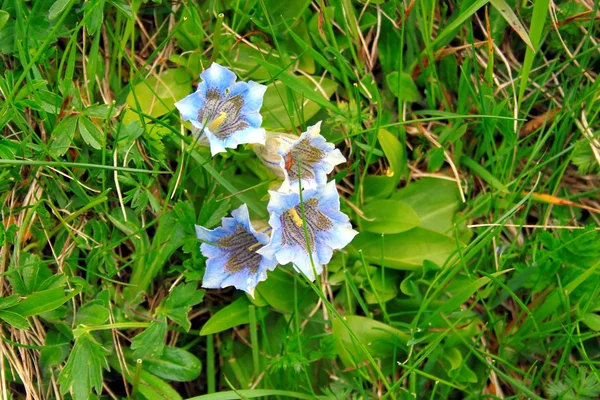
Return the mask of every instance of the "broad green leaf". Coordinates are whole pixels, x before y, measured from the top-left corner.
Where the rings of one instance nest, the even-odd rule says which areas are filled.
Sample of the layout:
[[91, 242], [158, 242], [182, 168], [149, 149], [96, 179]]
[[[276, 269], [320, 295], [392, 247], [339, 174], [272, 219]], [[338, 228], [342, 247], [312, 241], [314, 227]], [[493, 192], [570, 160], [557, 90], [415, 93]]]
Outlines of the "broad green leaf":
[[150, 326], [132, 339], [131, 348], [134, 352], [135, 358], [158, 357], [162, 355], [165, 345], [164, 343], [167, 330], [167, 325], [164, 317], [160, 318], [162, 319], [151, 322]]
[[102, 149], [104, 146], [104, 135], [92, 122], [89, 118], [85, 117], [80, 117], [78, 126], [81, 136], [86, 143], [92, 147], [96, 149]]
[[69, 4], [70, 4], [71, 0], [56, 0], [52, 5], [49, 10], [48, 17], [49, 20], [52, 20], [56, 18], [60, 13], [66, 9]]
[[[582, 322], [586, 325], [591, 329], [595, 331], [600, 331], [600, 315], [590, 312], [591, 313], [586, 313], [582, 318]], [[0, 314], [0, 318], [2, 318], [1, 312]]]
[[84, 325], [100, 325], [105, 323], [109, 318], [109, 310], [103, 306], [101, 301], [96, 300], [94, 302], [85, 304], [77, 310], [75, 321], [75, 325], [83, 324]]
[[287, 273], [280, 268], [277, 268], [273, 271], [268, 272], [268, 279], [260, 283], [256, 289], [257, 293], [273, 308], [289, 313], [293, 313], [296, 307], [293, 295], [281, 296], [282, 292], [290, 294], [294, 292], [294, 285], [297, 284], [298, 295], [300, 303], [297, 307], [303, 309], [314, 305], [317, 299], [316, 294], [304, 284], [300, 282], [294, 282], [295, 278], [291, 274]]
[[9, 13], [4, 10], [0, 10], [0, 31], [2, 30], [8, 20], [10, 16]]
[[13, 306], [19, 303], [20, 300], [18, 295], [11, 295], [11, 296], [0, 298], [0, 310], [8, 308]]
[[8, 309], [10, 311], [17, 313], [24, 317], [37, 315], [54, 310], [59, 307], [75, 295], [79, 293], [80, 290], [72, 291], [67, 297], [63, 288], [61, 287], [56, 287], [51, 289], [35, 292], [27, 297], [15, 306]]
[[457, 186], [455, 182], [447, 180], [434, 178], [423, 178], [415, 182], [409, 184], [392, 195], [392, 199], [405, 203], [412, 207], [421, 220], [420, 226], [429, 229], [442, 233], [449, 234], [453, 226], [453, 221], [454, 215], [459, 207], [459, 194]]
[[200, 334], [203, 336], [224, 331], [233, 327], [249, 323], [249, 308], [250, 303], [246, 297], [240, 297], [239, 299], [221, 309], [210, 318], [201, 329]]
[[420, 100], [421, 96], [412, 78], [409, 74], [402, 72], [394, 71], [386, 76], [386, 81], [392, 93], [401, 101], [411, 102], [415, 102]]
[[[431, 261], [439, 266], [443, 265], [451, 254], [459, 247], [452, 238], [431, 230], [418, 227], [408, 231], [391, 235], [385, 235], [382, 239], [382, 235], [367, 232], [359, 233], [348, 248], [356, 252], [362, 249], [365, 259], [370, 263], [379, 265], [383, 262], [386, 268], [409, 270], [420, 268], [425, 260]], [[385, 252], [382, 256], [382, 246]]]
[[53, 157], [59, 157], [64, 155], [68, 150], [73, 140], [77, 124], [77, 118], [73, 117], [66, 117], [57, 125], [52, 133], [52, 139], [49, 145], [49, 154]]
[[[285, 84], [280, 81], [276, 81], [273, 83], [269, 84], [263, 100], [263, 104], [262, 108], [263, 122], [262, 126], [270, 130], [291, 130], [297, 126], [313, 117], [323, 106], [317, 103], [305, 94], [295, 95], [296, 102], [298, 109], [290, 110], [286, 108], [290, 105], [287, 100], [287, 95]], [[336, 90], [338, 86], [336, 82], [326, 78], [315, 77], [314, 80], [320, 82], [320, 86], [326, 94], [328, 99]], [[306, 87], [304, 93], [308, 91], [324, 98], [320, 90], [316, 88], [314, 83], [306, 76], [294, 77]], [[289, 115], [293, 111], [294, 119], [294, 127]]]
[[98, 395], [102, 392], [103, 372], [103, 368], [108, 370], [109, 368], [105, 357], [110, 353], [105, 349], [93, 338], [89, 332], [85, 332], [77, 338], [68, 360], [59, 377], [58, 382], [60, 385], [61, 394], [65, 394], [70, 391], [74, 400], [85, 400], [89, 398], [92, 393], [93, 388]]
[[399, 201], [393, 200], [376, 200], [369, 203], [363, 208], [364, 220], [361, 222], [363, 230], [369, 232], [391, 234], [405, 232], [420, 225], [420, 219], [411, 206]]
[[384, 175], [367, 175], [364, 180], [363, 185], [363, 198], [368, 202], [374, 199], [386, 199], [393, 193], [397, 186], [398, 182], [397, 177], [392, 176], [392, 177]]
[[19, 329], [28, 329], [29, 325], [28, 321], [22, 316], [12, 311], [2, 310], [0, 313], [0, 319], [13, 326]]
[[[136, 110], [154, 117], [158, 117], [165, 114], [174, 108], [174, 103], [188, 95], [192, 92], [191, 77], [184, 69], [170, 69], [157, 75], [153, 75], [142, 82], [134, 86], [127, 98], [126, 103], [131, 109]], [[124, 124], [140, 119], [135, 112], [128, 110], [123, 117]]]
[[[394, 353], [398, 354], [406, 352], [406, 344], [410, 337], [409, 335], [384, 323], [366, 317], [351, 315], [347, 315], [344, 319], [349, 328], [372, 356], [376, 358], [383, 358], [392, 357]], [[343, 362], [346, 367], [353, 367], [357, 365], [361, 365], [363, 361], [368, 360], [367, 356], [358, 344], [353, 340], [348, 331], [338, 319], [333, 319], [333, 334], [337, 339], [338, 351]]]
[[[139, 392], [146, 400], [163, 400], [167, 399], [172, 400], [182, 400], [182, 398], [171, 386], [161, 379], [142, 369], [140, 377]], [[121, 365], [115, 356], [109, 358], [110, 366], [119, 373], [122, 373]], [[123, 374], [129, 383], [133, 383], [133, 372], [137, 368], [129, 363], [128, 368], [129, 373]]]
[[179, 348], [171, 347], [165, 347], [163, 352], [160, 357], [143, 358], [143, 368], [147, 371], [163, 379], [170, 381], [182, 382], [194, 380], [200, 375], [202, 365], [199, 359], [188, 351]]
[[197, 289], [197, 283], [189, 283], [184, 285], [179, 285], [174, 288], [166, 299], [162, 308], [167, 317], [183, 327], [187, 332], [191, 328], [191, 324], [188, 319], [188, 314], [192, 307], [202, 302], [205, 291]]

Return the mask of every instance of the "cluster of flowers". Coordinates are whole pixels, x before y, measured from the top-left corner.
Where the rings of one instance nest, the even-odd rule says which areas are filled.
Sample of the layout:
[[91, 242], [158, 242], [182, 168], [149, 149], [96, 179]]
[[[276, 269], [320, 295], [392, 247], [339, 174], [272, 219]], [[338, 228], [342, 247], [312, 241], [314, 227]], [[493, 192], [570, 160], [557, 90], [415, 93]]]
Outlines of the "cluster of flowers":
[[269, 221], [250, 221], [247, 205], [243, 204], [231, 213], [232, 218], [223, 218], [221, 227], [211, 230], [196, 225], [197, 237], [202, 240], [201, 251], [207, 259], [203, 288], [219, 288], [233, 286], [254, 296], [254, 290], [259, 282], [266, 280], [268, 271], [274, 270], [278, 264], [284, 265], [291, 262], [296, 270], [313, 281], [331, 259], [333, 251], [345, 247], [357, 233], [352, 227], [347, 216], [340, 211], [340, 200], [334, 181], [327, 183], [327, 176], [336, 165], [345, 162], [343, 155], [320, 134], [320, 122], [310, 127], [300, 135], [267, 132], [261, 127], [262, 117], [260, 113], [266, 86], [253, 82], [236, 82], [236, 74], [221, 65], [214, 63], [200, 75], [202, 81], [195, 92], [176, 103], [183, 120], [191, 122], [199, 142], [209, 146], [213, 156], [242, 144], [249, 144], [264, 165], [282, 181], [278, 191], [269, 191], [270, 199], [267, 208], [270, 216]]

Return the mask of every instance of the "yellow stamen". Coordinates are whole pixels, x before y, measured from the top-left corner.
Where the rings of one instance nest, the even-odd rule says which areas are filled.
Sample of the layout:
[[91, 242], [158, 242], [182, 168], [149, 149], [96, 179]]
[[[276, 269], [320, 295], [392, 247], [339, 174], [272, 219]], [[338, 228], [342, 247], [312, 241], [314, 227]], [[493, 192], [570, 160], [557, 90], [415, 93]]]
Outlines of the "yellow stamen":
[[248, 251], [254, 251], [254, 249], [262, 245], [260, 242], [258, 242], [248, 247]]
[[293, 208], [288, 211], [288, 212], [291, 217], [293, 221], [296, 225], [298, 227], [302, 227], [303, 223], [303, 221], [299, 215], [298, 214], [295, 208]]
[[227, 117], [227, 113], [223, 111], [222, 111], [217, 118], [216, 118], [211, 122], [207, 126], [209, 130], [213, 132], [217, 130]]

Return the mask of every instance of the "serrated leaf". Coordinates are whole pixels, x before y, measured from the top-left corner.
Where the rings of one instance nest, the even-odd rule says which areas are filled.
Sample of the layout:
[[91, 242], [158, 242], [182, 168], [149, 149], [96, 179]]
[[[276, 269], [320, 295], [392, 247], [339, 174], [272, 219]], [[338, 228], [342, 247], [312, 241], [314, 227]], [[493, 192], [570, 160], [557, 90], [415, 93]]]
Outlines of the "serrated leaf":
[[74, 400], [83, 400], [88, 399], [93, 389], [98, 394], [102, 393], [103, 369], [110, 370], [105, 357], [110, 353], [105, 349], [93, 338], [89, 332], [85, 332], [76, 339], [75, 344], [65, 366], [60, 375], [58, 381], [62, 395], [71, 392]]
[[205, 291], [203, 290], [197, 290], [197, 283], [188, 283], [188, 284], [176, 286], [166, 299], [164, 305], [164, 313], [172, 320], [183, 327], [187, 332], [192, 327], [188, 319], [188, 314], [192, 307], [202, 302]]
[[85, 117], [80, 117], [78, 126], [81, 136], [86, 143], [92, 147], [96, 149], [100, 149], [104, 147], [104, 135], [92, 122], [89, 118]]
[[52, 133], [52, 140], [49, 145], [49, 152], [52, 157], [59, 157], [64, 155], [68, 150], [73, 140], [77, 124], [77, 118], [71, 117], [67, 117], [60, 122], [55, 128]]
[[109, 318], [109, 310], [101, 304], [101, 301], [96, 300], [95, 302], [89, 303], [82, 306], [77, 312], [75, 320], [75, 325], [100, 325], [106, 322]]
[[132, 339], [131, 348], [134, 352], [134, 356], [137, 358], [153, 357], [154, 358], [159, 357], [162, 355], [165, 345], [164, 343], [167, 330], [167, 325], [163, 316], [161, 320], [153, 321], [149, 327]]

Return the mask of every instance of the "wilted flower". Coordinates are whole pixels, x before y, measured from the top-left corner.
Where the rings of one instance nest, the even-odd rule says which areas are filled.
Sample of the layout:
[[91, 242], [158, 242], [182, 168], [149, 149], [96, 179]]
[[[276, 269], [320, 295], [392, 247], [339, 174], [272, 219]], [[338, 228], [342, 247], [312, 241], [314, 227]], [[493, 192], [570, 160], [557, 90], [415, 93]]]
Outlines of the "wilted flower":
[[254, 296], [254, 290], [259, 282], [266, 280], [267, 276], [266, 271], [272, 271], [277, 265], [277, 261], [273, 258], [257, 253], [261, 248], [268, 243], [269, 237], [265, 232], [256, 232], [250, 221], [247, 206], [243, 204], [231, 213], [233, 218], [222, 218], [222, 226], [213, 230], [209, 230], [201, 226], [196, 226], [196, 234], [199, 239], [205, 241], [200, 247], [203, 255], [208, 258], [202, 286], [206, 288], [221, 288], [229, 286], [233, 286]]
[[327, 175], [332, 171], [335, 166], [346, 161], [341, 152], [325, 139], [320, 133], [321, 121], [310, 127], [299, 136], [288, 134], [282, 134], [268, 138], [264, 146], [255, 146], [254, 150], [263, 163], [277, 176], [284, 180], [279, 190], [280, 192], [299, 191], [298, 181], [300, 177], [303, 189], [314, 189], [327, 183]]
[[212, 155], [226, 151], [226, 148], [236, 148], [239, 144], [250, 143], [259, 143], [264, 144], [266, 134], [264, 129], [260, 128], [262, 121], [260, 111], [266, 87], [253, 81], [236, 83], [236, 76], [233, 72], [214, 62], [210, 67], [201, 73], [202, 82], [198, 86], [196, 92], [175, 103], [185, 121], [190, 121], [195, 128], [208, 139]]
[[302, 216], [302, 210], [299, 193], [286, 194], [270, 191], [271, 198], [267, 207], [270, 214], [269, 224], [272, 228], [271, 238], [268, 245], [257, 251], [264, 256], [275, 257], [280, 264], [293, 263], [296, 270], [303, 272], [310, 279], [314, 281], [315, 277], [311, 260], [311, 255], [317, 275], [322, 272], [322, 265], [329, 263], [334, 250], [343, 248], [353, 239], [357, 232], [353, 230], [348, 217], [340, 211], [339, 197], [334, 180], [318, 190], [303, 190], [304, 214], [304, 220]]

